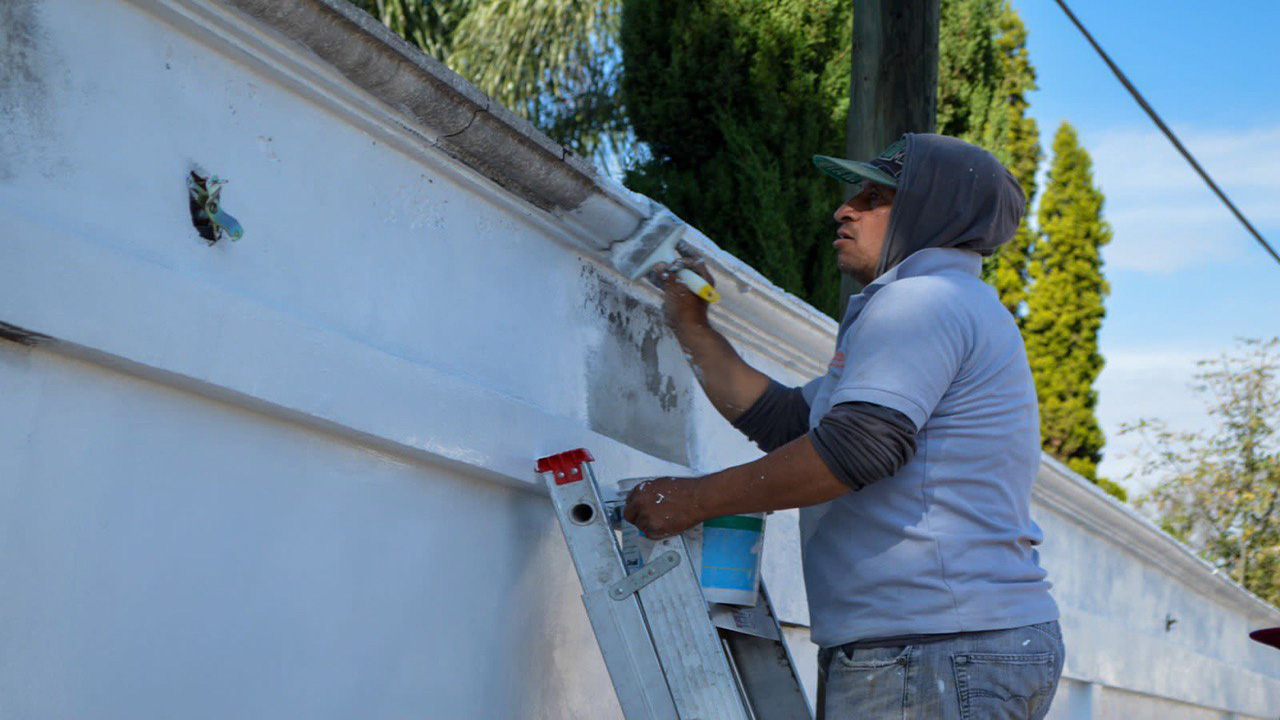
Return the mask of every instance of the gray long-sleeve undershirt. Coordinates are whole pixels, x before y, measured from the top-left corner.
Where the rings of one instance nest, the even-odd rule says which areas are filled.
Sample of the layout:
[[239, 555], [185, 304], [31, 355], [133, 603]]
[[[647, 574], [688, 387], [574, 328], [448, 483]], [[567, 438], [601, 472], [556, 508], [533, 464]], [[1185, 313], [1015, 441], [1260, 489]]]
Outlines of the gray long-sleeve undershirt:
[[866, 402], [841, 403], [832, 408], [812, 430], [808, 428], [809, 405], [804, 399], [800, 388], [788, 388], [772, 380], [765, 393], [732, 424], [765, 452], [771, 452], [808, 432], [815, 449], [834, 475], [853, 490], [858, 490], [883, 478], [891, 476], [915, 455], [917, 430], [911, 420], [899, 411]]

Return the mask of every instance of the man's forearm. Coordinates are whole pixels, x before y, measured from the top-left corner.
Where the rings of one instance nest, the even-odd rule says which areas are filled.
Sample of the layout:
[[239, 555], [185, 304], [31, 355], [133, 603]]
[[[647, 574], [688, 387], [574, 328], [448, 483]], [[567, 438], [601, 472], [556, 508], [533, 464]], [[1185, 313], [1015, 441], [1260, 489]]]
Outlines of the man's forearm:
[[805, 435], [755, 461], [723, 470], [698, 479], [698, 501], [707, 517], [788, 509], [820, 504], [850, 492], [850, 487], [841, 482], [831, 471], [813, 446], [809, 436]]
[[816, 505], [836, 498], [850, 491], [829, 469], [812, 445], [809, 435], [804, 435], [758, 460], [705, 476], [692, 478], [665, 477], [646, 481], [632, 490], [624, 510], [624, 517], [650, 538], [659, 539], [673, 535], [711, 518], [735, 514], [761, 512]]
[[769, 386], [769, 378], [746, 363], [723, 335], [706, 323], [690, 323], [676, 327], [676, 335], [690, 362], [701, 385], [714, 406], [726, 419], [733, 421], [754, 404]]

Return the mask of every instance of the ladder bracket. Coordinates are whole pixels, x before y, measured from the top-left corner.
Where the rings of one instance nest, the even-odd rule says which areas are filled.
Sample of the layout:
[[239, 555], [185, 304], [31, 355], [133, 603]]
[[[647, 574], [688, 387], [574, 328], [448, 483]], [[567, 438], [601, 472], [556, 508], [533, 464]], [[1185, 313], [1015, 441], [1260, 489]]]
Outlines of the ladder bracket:
[[562, 485], [582, 480], [584, 476], [582, 470], [583, 465], [594, 460], [591, 454], [584, 448], [580, 448], [537, 459], [536, 471], [540, 473], [554, 472], [555, 485]]
[[652, 559], [644, 567], [609, 587], [609, 596], [616, 601], [623, 600], [679, 565], [681, 561], [681, 555], [672, 549]]

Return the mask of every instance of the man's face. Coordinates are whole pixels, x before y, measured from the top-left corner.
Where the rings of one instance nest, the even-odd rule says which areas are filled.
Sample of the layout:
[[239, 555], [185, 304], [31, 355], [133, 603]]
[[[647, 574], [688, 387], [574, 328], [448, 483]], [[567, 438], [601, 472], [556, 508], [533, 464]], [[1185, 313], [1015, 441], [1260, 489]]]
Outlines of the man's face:
[[892, 188], [865, 181], [860, 192], [836, 209], [833, 217], [839, 225], [836, 239], [833, 244], [837, 251], [837, 266], [841, 272], [850, 275], [864, 285], [873, 281], [888, 227], [892, 202], [896, 191]]

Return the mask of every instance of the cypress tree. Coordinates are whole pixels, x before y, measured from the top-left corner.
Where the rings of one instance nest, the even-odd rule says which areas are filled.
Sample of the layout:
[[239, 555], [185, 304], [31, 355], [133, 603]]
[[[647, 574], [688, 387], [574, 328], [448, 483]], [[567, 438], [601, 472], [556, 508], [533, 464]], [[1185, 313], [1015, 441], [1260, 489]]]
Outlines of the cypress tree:
[[1033, 283], [1027, 297], [1027, 312], [1023, 325], [1028, 357], [1035, 381], [1040, 406], [1042, 448], [1077, 472], [1123, 498], [1123, 489], [1109, 481], [1097, 479], [1096, 470], [1105, 441], [1094, 413], [1098, 397], [1093, 385], [1104, 364], [1098, 349], [1098, 335], [1105, 312], [1103, 302], [1110, 289], [1102, 274], [1101, 247], [1110, 240], [1111, 230], [1102, 217], [1104, 195], [1093, 183], [1090, 156], [1081, 145], [1073, 127], [1064, 122], [1054, 136], [1052, 161], [1037, 220], [1042, 235], [1030, 267]]
[[842, 150], [848, 91], [849, 51], [851, 40], [850, 2], [842, 0], [624, 0], [621, 38], [624, 67], [622, 86], [624, 104], [638, 140], [647, 143], [652, 157], [626, 173], [627, 186], [656, 199], [784, 288], [833, 316], [839, 308], [839, 275], [833, 259], [831, 214], [843, 198], [840, 185], [817, 172], [810, 159], [814, 153], [838, 155]]
[[982, 146], [988, 135], [987, 128], [1000, 83], [1002, 66], [996, 45], [998, 0], [942, 0], [940, 8], [937, 126], [939, 134], [954, 136]]
[[1020, 321], [1027, 297], [1030, 257], [1034, 250], [1034, 233], [1030, 227], [1030, 206], [1036, 191], [1036, 173], [1043, 155], [1040, 144], [1038, 124], [1026, 113], [1029, 106], [1026, 94], [1036, 88], [1035, 73], [1026, 47], [1027, 31], [1016, 11], [1005, 0], [997, 21], [996, 47], [1000, 63], [1000, 82], [993, 100], [996, 106], [990, 116], [984, 145], [992, 150], [1011, 172], [1023, 188], [1029, 208], [1013, 240], [1000, 248], [984, 265], [984, 278], [995, 287], [1002, 302]]
[[[840, 196], [841, 188], [813, 175], [809, 157], [812, 153], [839, 154], [847, 103], [849, 3], [832, 0], [783, 0], [766, 4], [745, 0], [624, 0], [621, 39], [625, 69], [622, 82], [624, 103], [638, 140], [648, 144], [652, 157], [627, 173], [627, 186], [658, 199], [786, 289], [833, 315], [837, 311], [839, 278], [831, 264], [828, 218]], [[1027, 116], [1026, 92], [1035, 88], [1035, 75], [1027, 54], [1025, 26], [1006, 0], [942, 0], [937, 131], [986, 147], [1011, 169], [1031, 199], [1041, 153], [1035, 121]], [[985, 263], [984, 277], [996, 287], [1004, 304], [1017, 316], [1026, 298], [1027, 260], [1033, 236], [1025, 220], [1016, 237]]]

